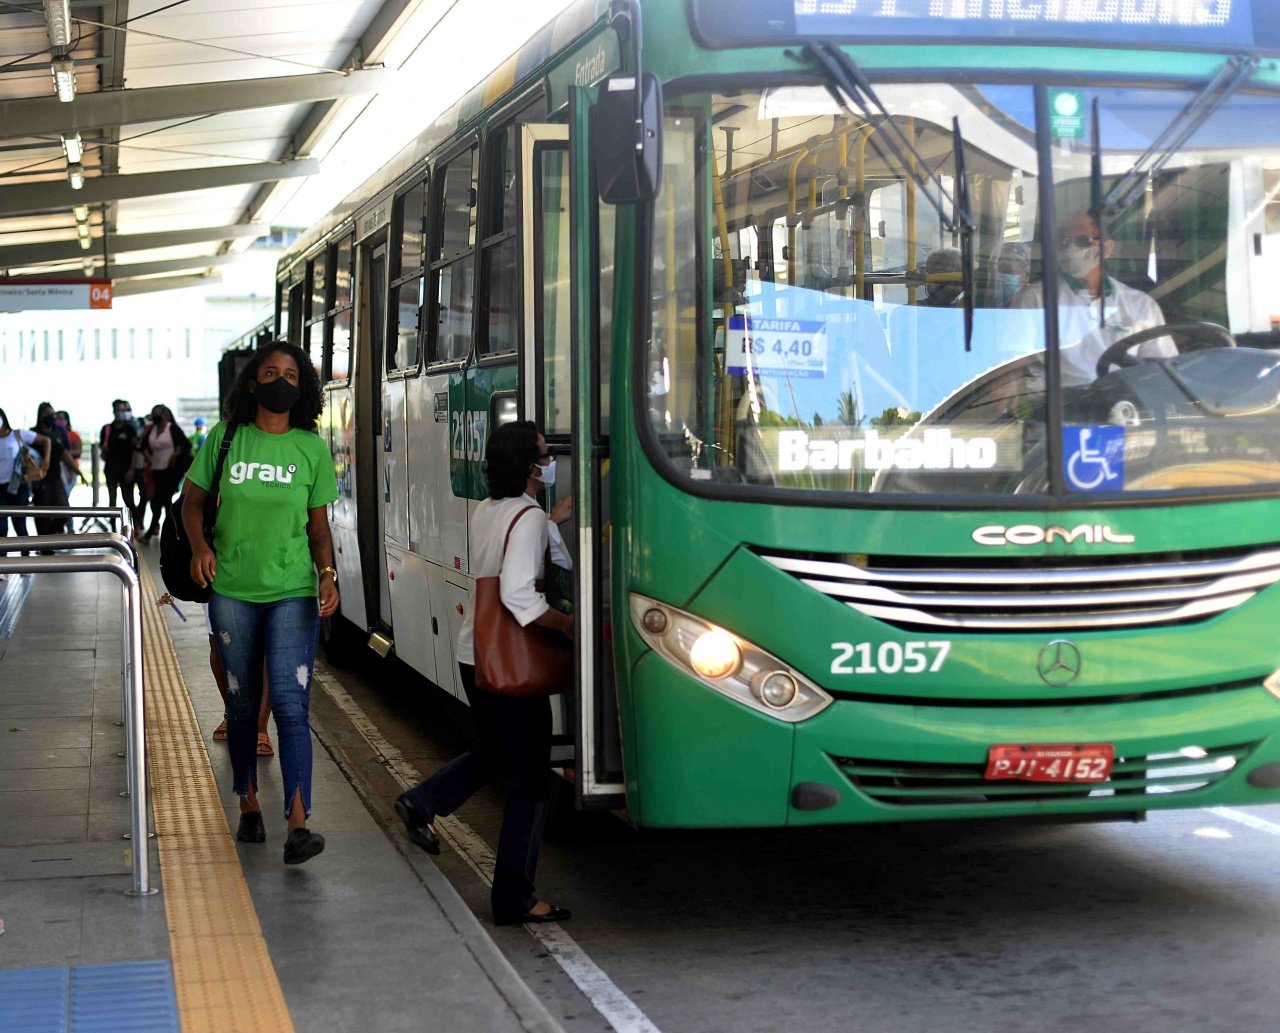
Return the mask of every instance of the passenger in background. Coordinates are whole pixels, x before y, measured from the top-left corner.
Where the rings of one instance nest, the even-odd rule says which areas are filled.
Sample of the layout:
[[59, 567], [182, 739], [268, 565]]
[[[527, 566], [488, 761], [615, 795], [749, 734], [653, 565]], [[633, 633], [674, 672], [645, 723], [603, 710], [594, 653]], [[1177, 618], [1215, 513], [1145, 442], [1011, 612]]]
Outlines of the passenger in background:
[[[182, 521], [192, 546], [191, 575], [198, 585], [212, 585], [209, 607], [212, 629], [228, 683], [228, 746], [241, 813], [237, 840], [262, 843], [267, 838], [257, 794], [257, 733], [264, 664], [278, 736], [288, 833], [283, 854], [285, 864], [302, 864], [325, 849], [325, 837], [306, 828], [311, 809], [312, 744], [307, 716], [320, 620], [337, 612], [339, 596], [326, 506], [338, 498], [334, 466], [328, 446], [315, 432], [324, 402], [317, 373], [301, 348], [278, 340], [256, 351], [243, 368], [226, 403], [230, 422], [216, 424], [188, 474]], [[218, 490], [221, 498], [213, 544], [205, 539], [202, 510], [213, 486], [218, 451], [231, 425], [234, 430]]]
[[65, 431], [69, 442], [68, 455], [71, 461], [70, 467], [64, 470], [64, 478], [69, 498], [78, 480], [88, 482], [83, 476], [81, 468], [81, 460], [83, 453], [83, 439], [73, 428], [68, 413], [64, 410], [60, 410], [55, 413], [55, 422], [57, 426]]
[[190, 441], [173, 419], [172, 411], [166, 405], [155, 405], [151, 413], [151, 421], [139, 444], [150, 475], [150, 489], [151, 523], [140, 541], [147, 544], [160, 530], [161, 518], [177, 490], [179, 483], [191, 463], [192, 450]]
[[[500, 925], [567, 920], [571, 912], [537, 898], [534, 882], [549, 790], [552, 713], [548, 697], [509, 697], [477, 689], [474, 649], [474, 604], [467, 605], [457, 645], [459, 670], [478, 735], [478, 744], [399, 797], [394, 806], [412, 841], [432, 855], [441, 852], [435, 817], [452, 813], [481, 788], [498, 777], [508, 784], [491, 894], [494, 921]], [[540, 490], [554, 486], [555, 464], [543, 437], [531, 421], [518, 421], [498, 427], [489, 439], [485, 458], [489, 497], [478, 505], [470, 521], [470, 541], [476, 577], [501, 576], [501, 602], [525, 627], [531, 623], [572, 637], [573, 619], [550, 605], [539, 584], [549, 546], [548, 520], [533, 498]], [[520, 517], [530, 508], [539, 512], [520, 521]]]
[[[31, 491], [25, 464], [19, 459], [25, 445], [33, 447], [41, 452], [40, 471], [48, 471], [51, 459], [51, 441], [46, 435], [21, 428], [12, 427], [4, 410], [0, 409], [0, 507], [26, 507], [30, 505]], [[27, 517], [14, 516], [13, 521], [15, 534], [20, 537], [28, 534]], [[8, 535], [8, 517], [0, 514], [0, 538]]]
[[963, 302], [963, 286], [961, 279], [963, 265], [961, 252], [954, 248], [938, 248], [928, 255], [924, 266], [926, 296], [922, 304], [931, 307], [954, 307]]
[[191, 439], [193, 451], [198, 451], [203, 445], [206, 439], [205, 420], [201, 417], [196, 417], [193, 424], [194, 430]]
[[[63, 473], [71, 464], [69, 453], [70, 444], [66, 431], [57, 426], [54, 407], [48, 402], [41, 402], [37, 411], [37, 423], [31, 430], [48, 438], [51, 445], [50, 458], [43, 478], [33, 486], [33, 504], [38, 507], [68, 508], [69, 502]], [[67, 526], [67, 518], [34, 517], [37, 535], [49, 536], [64, 533]], [[41, 550], [42, 554], [52, 555], [52, 550]]]
[[1030, 282], [1030, 250], [1026, 245], [1018, 242], [1006, 242], [1001, 249], [997, 267], [995, 307], [1006, 308], [1010, 306], [1012, 301]]
[[113, 420], [101, 428], [99, 444], [107, 489], [108, 506], [114, 508], [117, 504], [117, 489], [119, 493], [119, 503], [129, 508], [135, 527], [141, 523], [143, 515], [136, 496], [137, 488], [134, 465], [138, 435], [138, 428], [128, 400], [116, 399], [113, 403]]

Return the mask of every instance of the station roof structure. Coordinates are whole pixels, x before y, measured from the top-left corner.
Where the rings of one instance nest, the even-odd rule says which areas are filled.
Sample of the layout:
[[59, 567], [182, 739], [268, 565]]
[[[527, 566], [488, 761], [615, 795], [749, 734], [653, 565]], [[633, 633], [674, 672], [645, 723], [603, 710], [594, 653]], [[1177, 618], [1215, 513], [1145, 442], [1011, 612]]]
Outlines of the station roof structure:
[[380, 54], [402, 25], [422, 5], [448, 6], [441, 0], [0, 0], [0, 275], [44, 277], [108, 276], [129, 282], [129, 293], [185, 286], [265, 234], [281, 203], [280, 185], [319, 171], [312, 150], [343, 116], [343, 104], [359, 104], [386, 86], [392, 73], [379, 68]]

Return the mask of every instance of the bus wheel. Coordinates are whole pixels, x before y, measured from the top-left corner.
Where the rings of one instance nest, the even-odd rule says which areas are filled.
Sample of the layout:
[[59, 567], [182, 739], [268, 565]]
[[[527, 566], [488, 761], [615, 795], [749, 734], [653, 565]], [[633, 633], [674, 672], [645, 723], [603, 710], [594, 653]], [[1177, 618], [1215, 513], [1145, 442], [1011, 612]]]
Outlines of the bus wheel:
[[350, 621], [336, 615], [331, 617], [321, 618], [320, 638], [325, 660], [331, 667], [344, 668], [353, 666], [360, 654], [361, 641], [356, 627]]

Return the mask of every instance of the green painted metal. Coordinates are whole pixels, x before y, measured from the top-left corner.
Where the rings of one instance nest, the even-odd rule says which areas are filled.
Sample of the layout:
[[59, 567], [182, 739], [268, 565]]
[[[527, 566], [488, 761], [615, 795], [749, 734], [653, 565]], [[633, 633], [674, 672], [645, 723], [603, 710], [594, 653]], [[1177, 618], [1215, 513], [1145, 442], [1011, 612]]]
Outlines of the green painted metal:
[[[616, 246], [612, 379], [614, 614], [626, 615], [632, 590], [693, 611], [772, 652], [825, 688], [853, 693], [802, 724], [786, 725], [722, 697], [649, 650], [631, 627], [614, 628], [630, 818], [655, 825], [800, 825], [1062, 813], [1080, 816], [1162, 808], [1273, 801], [1277, 794], [1248, 786], [1247, 769], [1280, 758], [1280, 702], [1260, 684], [1280, 663], [1280, 648], [1269, 631], [1280, 617], [1280, 589], [1272, 588], [1225, 615], [1186, 627], [1083, 632], [1069, 636], [1085, 658], [1081, 678], [1067, 690], [1051, 690], [1037, 677], [1036, 657], [1053, 634], [907, 634], [869, 618], [779, 572], [747, 548], [968, 558], [992, 555], [971, 536], [981, 524], [1105, 524], [1137, 536], [1144, 554], [1275, 542], [1278, 506], [1270, 499], [1166, 508], [1081, 509], [1073, 512], [905, 511], [706, 500], [687, 494], [657, 473], [639, 445], [632, 393], [640, 278], [636, 210], [620, 210]], [[1121, 758], [1201, 747], [1212, 761], [1237, 744], [1252, 744], [1240, 764], [1204, 789], [1088, 798], [1078, 786], [1038, 793], [996, 787], [979, 802], [888, 804], [857, 788], [836, 758], [865, 758], [879, 762], [983, 766], [991, 743], [1113, 741]], [[864, 68], [1023, 72], [1036, 81], [1055, 74], [1210, 78], [1224, 61], [1216, 55], [1091, 49], [962, 46], [848, 48]], [[780, 47], [708, 52], [692, 41], [679, 3], [646, 2], [645, 67], [667, 81], [691, 76], [795, 72], [803, 63]], [[953, 641], [945, 667], [934, 674], [836, 678], [830, 672], [831, 642], [936, 639]], [[1010, 546], [1002, 557], [1122, 556], [1134, 546], [1058, 542], [1045, 546]], [[840, 803], [824, 811], [798, 811], [788, 802], [792, 786], [802, 782], [821, 782], [840, 791]], [[1166, 784], [1157, 776], [1177, 763], [1125, 760], [1115, 768], [1120, 787]], [[1114, 697], [1228, 684], [1244, 686], [1210, 693], [1120, 702]], [[1280, 85], [1280, 67], [1266, 61], [1254, 82]], [[1056, 705], [1053, 691], [1072, 701]]]

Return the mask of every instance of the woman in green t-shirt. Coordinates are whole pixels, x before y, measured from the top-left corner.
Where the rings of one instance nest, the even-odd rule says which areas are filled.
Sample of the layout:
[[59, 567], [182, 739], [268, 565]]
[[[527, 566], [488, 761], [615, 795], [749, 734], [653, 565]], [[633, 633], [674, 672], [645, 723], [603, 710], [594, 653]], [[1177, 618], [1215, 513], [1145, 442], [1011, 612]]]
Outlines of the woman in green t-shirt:
[[[257, 724], [264, 658], [272, 710], [276, 720], [288, 832], [284, 848], [284, 863], [300, 864], [324, 850], [324, 837], [309, 830], [312, 759], [308, 716], [310, 691], [320, 618], [335, 614], [340, 603], [326, 506], [338, 498], [334, 466], [328, 446], [315, 431], [324, 402], [318, 376], [303, 350], [279, 340], [258, 350], [240, 373], [226, 403], [229, 420], [215, 425], [189, 472], [182, 520], [193, 547], [191, 573], [198, 585], [212, 585], [209, 610], [215, 640], [227, 678], [227, 739], [241, 815], [237, 838], [248, 843], [265, 841], [265, 830], [256, 791]], [[220, 502], [213, 543], [206, 542], [202, 524], [203, 504], [212, 490], [218, 455], [227, 436], [231, 438], [218, 488]]]

